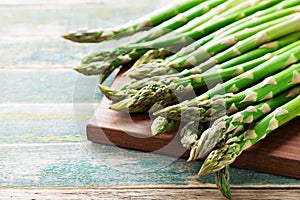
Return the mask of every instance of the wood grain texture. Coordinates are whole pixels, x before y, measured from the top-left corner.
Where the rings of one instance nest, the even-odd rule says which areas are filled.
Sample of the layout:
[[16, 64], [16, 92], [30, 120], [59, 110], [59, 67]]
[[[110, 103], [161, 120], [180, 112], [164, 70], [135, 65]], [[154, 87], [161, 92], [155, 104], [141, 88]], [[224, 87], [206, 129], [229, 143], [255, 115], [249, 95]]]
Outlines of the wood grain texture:
[[[201, 187], [208, 184], [214, 184], [214, 175], [212, 174], [200, 178], [196, 175], [202, 163], [201, 161], [187, 163], [185, 159], [175, 159], [169, 156], [154, 154], [146, 154], [142, 152], [93, 143], [84, 141], [80, 142], [74, 142], [68, 141], [56, 143], [49, 141], [48, 143], [44, 142], [33, 143], [29, 140], [25, 143], [0, 143], [0, 188], [31, 188], [35, 189], [48, 188], [93, 188], [97, 187], [108, 188], [114, 187], [155, 186], [163, 185], [166, 187], [172, 186], [185, 187]], [[230, 168], [232, 186], [250, 186], [254, 185], [263, 187], [268, 184], [270, 188], [277, 185], [296, 185], [300, 186], [300, 180], [277, 176], [242, 169]]]
[[[47, 103], [51, 104], [56, 103], [98, 103], [102, 96], [97, 86], [98, 77], [86, 77], [77, 73], [71, 69], [57, 69], [53, 70], [49, 69], [43, 69], [39, 70], [35, 69], [17, 70], [11, 70], [8, 69], [4, 70], [0, 70], [0, 103]], [[109, 80], [106, 82], [109, 84]]]
[[94, 104], [74, 104], [68, 103], [70, 104], [0, 104], [0, 144], [14, 144], [37, 143], [55, 143], [78, 142], [86, 140], [84, 126], [93, 112]]
[[[209, 200], [224, 200], [225, 198], [215, 189], [211, 189], [199, 188], [197, 189], [120, 189], [98, 190], [0, 190], [0, 195], [5, 198], [22, 199], [26, 198], [35, 199], [63, 199], [67, 200], [72, 199], [153, 199], [170, 200], [174, 199], [181, 200], [187, 200], [185, 199], [194, 200], [202, 199]], [[261, 189], [233, 189], [232, 192], [234, 199], [245, 200], [282, 200], [280, 199], [294, 200], [298, 198], [300, 194], [300, 189], [279, 189], [275, 190]]]
[[1, 25], [0, 30], [0, 36], [20, 37], [29, 36], [58, 36], [66, 32], [86, 28], [104, 28], [113, 26], [117, 24], [123, 23], [143, 15], [142, 11], [147, 12], [151, 12], [152, 10], [161, 6], [163, 1], [158, 1], [141, 0], [137, 1], [133, 4], [128, 4], [128, 1], [124, 0], [118, 0], [118, 3], [112, 3], [106, 0], [98, 0], [94, 1], [90, 0], [86, 1], [82, 0], [74, 0], [63, 1], [59, 0], [41, 1], [35, 0], [23, 1], [25, 0], [13, 1], [5, 0], [0, 2], [0, 21]]
[[[110, 144], [122, 147], [149, 152], [161, 153], [174, 156], [188, 158], [188, 153], [181, 146], [179, 139], [179, 133], [171, 134], [162, 134], [158, 136], [152, 136], [150, 130], [151, 120], [147, 114], [136, 114], [132, 115], [118, 112], [108, 109], [110, 101], [104, 97], [87, 127], [87, 137], [90, 141], [105, 144]], [[296, 118], [296, 119], [272, 133], [265, 139], [261, 141], [256, 145], [243, 153], [233, 164], [233, 166], [264, 172], [297, 178], [300, 178], [300, 128], [299, 126], [300, 118]], [[126, 80], [122, 78], [120, 73], [111, 87], [116, 88], [123, 84]]]
[[72, 43], [64, 40], [57, 35], [56, 36], [46, 37], [1, 37], [0, 45], [2, 49], [0, 52], [0, 68], [7, 68], [9, 69], [18, 67], [19, 68], [31, 66], [38, 66], [42, 69], [47, 66], [47, 68], [51, 68], [52, 65], [60, 65], [66, 67], [73, 67], [80, 63], [81, 58], [86, 55], [87, 55], [96, 48], [96, 45], [85, 44], [81, 45]]

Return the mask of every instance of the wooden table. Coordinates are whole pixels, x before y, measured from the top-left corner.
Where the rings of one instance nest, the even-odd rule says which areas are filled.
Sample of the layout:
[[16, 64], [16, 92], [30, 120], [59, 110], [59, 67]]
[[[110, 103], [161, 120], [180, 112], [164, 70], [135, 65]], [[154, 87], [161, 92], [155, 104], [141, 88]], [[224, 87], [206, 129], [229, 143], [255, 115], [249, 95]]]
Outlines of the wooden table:
[[[214, 177], [209, 175], [199, 179], [195, 176], [202, 162], [186, 163], [185, 159], [174, 159], [170, 157], [147, 154], [135, 151], [91, 143], [86, 140], [85, 126], [100, 100], [101, 96], [96, 87], [97, 78], [78, 75], [71, 68], [80, 62], [82, 57], [95, 49], [98, 45], [88, 44], [77, 44], [66, 41], [58, 37], [62, 33], [82, 27], [106, 27], [123, 22], [141, 15], [168, 1], [158, 0], [113, 0], [70, 0], [66, 1], [54, 0], [43, 1], [39, 0], [1, 0], [0, 8], [0, 108], [0, 198], [25, 199], [89, 199], [93, 198], [116, 199], [224, 199], [214, 185]], [[300, 193], [300, 180], [232, 168], [231, 173], [232, 192], [235, 199], [299, 199]]]

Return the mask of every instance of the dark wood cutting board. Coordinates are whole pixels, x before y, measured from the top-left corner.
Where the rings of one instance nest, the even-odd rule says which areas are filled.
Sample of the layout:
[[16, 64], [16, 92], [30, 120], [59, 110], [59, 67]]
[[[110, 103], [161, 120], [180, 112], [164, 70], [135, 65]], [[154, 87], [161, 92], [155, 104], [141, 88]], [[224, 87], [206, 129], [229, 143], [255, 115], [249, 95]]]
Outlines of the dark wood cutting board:
[[[152, 136], [150, 130], [151, 120], [147, 114], [129, 114], [113, 111], [109, 109], [110, 101], [104, 97], [87, 126], [87, 139], [96, 143], [106, 144], [148, 152], [152, 152], [175, 156], [180, 156], [184, 158], [188, 158], [188, 153], [184, 150], [179, 141], [178, 134], [170, 133], [157, 136]], [[234, 162], [233, 166], [252, 170], [297, 178], [300, 178], [300, 116], [269, 135], [263, 140], [259, 142], [253, 147], [246, 151]], [[115, 79], [112, 87], [116, 88], [128, 81], [120, 75]]]

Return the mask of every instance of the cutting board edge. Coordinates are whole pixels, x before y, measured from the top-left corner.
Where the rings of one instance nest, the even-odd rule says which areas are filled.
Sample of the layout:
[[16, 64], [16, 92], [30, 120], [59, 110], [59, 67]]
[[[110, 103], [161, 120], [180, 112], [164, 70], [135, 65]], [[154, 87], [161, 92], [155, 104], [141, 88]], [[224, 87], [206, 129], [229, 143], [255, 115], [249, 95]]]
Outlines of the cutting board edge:
[[[285, 176], [293, 178], [300, 178], [300, 162], [295, 160], [283, 158], [275, 157], [264, 152], [258, 152], [251, 150], [247, 150], [237, 158], [237, 160], [231, 165], [235, 167], [256, 171], [264, 173], [268, 173], [276, 175]], [[129, 146], [128, 141], [128, 136], [127, 134], [117, 130], [100, 127], [92, 124], [87, 124], [87, 139], [92, 142], [107, 145], [115, 146], [123, 148], [136, 150], [146, 152], [152, 152], [156, 149], [145, 149], [143, 145], [139, 146], [132, 146], [132, 142]], [[110, 134], [118, 134], [123, 139], [116, 141], [111, 141], [110, 138], [111, 138]], [[180, 158], [188, 158], [189, 154], [189, 151], [186, 151]], [[159, 152], [165, 155], [174, 156], [171, 152]], [[282, 162], [286, 164], [286, 167], [283, 167], [280, 165]], [[290, 170], [292, 165], [294, 169], [299, 169], [298, 171]], [[251, 161], [255, 160], [255, 162], [260, 161], [259, 165]], [[280, 159], [280, 162], [277, 160]]]

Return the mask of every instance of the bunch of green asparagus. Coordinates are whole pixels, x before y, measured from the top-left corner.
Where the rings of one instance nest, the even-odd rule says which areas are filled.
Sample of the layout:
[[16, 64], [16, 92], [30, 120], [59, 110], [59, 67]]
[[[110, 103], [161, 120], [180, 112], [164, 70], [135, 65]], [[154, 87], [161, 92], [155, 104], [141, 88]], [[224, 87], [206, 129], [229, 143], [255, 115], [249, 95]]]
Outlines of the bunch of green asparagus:
[[[152, 133], [156, 135], [174, 130], [181, 123], [185, 124], [179, 129], [182, 145], [191, 151], [189, 161], [201, 158], [206, 158], [199, 173], [200, 176], [210, 173], [216, 173], [216, 183], [225, 197], [231, 199], [228, 166], [244, 151], [276, 129], [300, 115], [300, 0], [184, 0], [158, 10], [138, 19], [114, 28], [80, 31], [62, 35], [71, 41], [84, 43], [91, 42], [95, 43], [135, 35], [142, 30], [146, 33], [137, 36], [135, 42], [106, 51], [95, 52], [83, 58], [80, 66], [74, 69], [84, 75], [99, 75], [99, 88], [105, 96], [113, 102], [110, 108], [117, 111], [126, 112], [149, 112], [156, 117], [151, 126]], [[123, 75], [132, 78], [130, 82], [123, 85], [120, 89], [116, 90], [101, 85], [106, 78], [116, 69], [125, 65], [133, 66]]]

